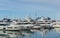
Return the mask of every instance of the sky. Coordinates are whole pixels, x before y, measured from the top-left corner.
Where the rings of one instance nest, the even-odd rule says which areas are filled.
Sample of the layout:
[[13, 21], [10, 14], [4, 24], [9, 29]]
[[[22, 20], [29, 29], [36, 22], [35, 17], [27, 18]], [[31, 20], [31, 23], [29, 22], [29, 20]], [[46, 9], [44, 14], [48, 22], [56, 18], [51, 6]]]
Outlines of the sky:
[[3, 17], [12, 18], [26, 18], [24, 17], [29, 16], [33, 18], [36, 18], [36, 14], [38, 17], [44, 16], [45, 17], [49, 17], [53, 19], [60, 19], [60, 0], [0, 0], [0, 18], [5, 18]]

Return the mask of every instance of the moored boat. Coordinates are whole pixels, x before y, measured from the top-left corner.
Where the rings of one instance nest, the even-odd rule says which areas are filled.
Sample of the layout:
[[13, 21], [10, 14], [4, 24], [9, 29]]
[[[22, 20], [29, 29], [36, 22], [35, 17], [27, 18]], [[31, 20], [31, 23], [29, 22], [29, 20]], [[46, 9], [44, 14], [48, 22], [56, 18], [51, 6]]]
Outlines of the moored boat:
[[53, 26], [52, 27], [56, 28], [60, 28], [60, 21], [58, 20], [54, 22], [53, 21]]

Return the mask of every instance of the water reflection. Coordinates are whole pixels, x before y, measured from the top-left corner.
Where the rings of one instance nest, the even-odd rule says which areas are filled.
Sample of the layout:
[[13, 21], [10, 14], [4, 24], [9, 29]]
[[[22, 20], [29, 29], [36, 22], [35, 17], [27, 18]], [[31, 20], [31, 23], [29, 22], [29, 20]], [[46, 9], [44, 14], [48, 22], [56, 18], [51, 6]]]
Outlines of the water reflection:
[[53, 32], [60, 33], [60, 28], [55, 28], [51, 30], [53, 30]]
[[0, 38], [23, 38], [25, 36], [29, 36], [34, 33], [30, 31], [0, 31]]
[[[53, 34], [57, 34], [58, 32], [58, 36], [60, 32], [60, 28], [56, 28], [54, 29], [49, 30], [51, 29], [45, 29], [35, 30], [31, 29], [30, 31], [25, 30], [23, 31], [0, 31], [0, 38], [50, 38], [48, 37], [52, 38], [56, 36]], [[58, 37], [57, 35], [56, 37]], [[52, 35], [54, 36], [51, 36]]]

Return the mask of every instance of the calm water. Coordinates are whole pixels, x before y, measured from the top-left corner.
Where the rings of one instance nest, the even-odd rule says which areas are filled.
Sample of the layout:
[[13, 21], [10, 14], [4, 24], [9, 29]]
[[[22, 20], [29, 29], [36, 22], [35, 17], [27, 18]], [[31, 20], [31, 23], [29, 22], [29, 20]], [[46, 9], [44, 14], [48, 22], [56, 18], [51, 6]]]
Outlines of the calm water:
[[0, 38], [60, 38], [60, 28], [56, 28], [54, 29], [50, 29], [52, 30], [46, 29], [36, 30], [26, 31], [28, 30], [22, 31], [0, 31]]

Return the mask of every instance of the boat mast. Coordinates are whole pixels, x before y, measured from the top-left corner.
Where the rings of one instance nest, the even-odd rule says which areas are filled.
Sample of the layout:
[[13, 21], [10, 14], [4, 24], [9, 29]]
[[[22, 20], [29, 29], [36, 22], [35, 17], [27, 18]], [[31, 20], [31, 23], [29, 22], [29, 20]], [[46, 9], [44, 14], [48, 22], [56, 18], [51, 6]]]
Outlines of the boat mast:
[[35, 12], [35, 16], [37, 19], [37, 12]]
[[[35, 19], [37, 18], [37, 12], [35, 12]], [[35, 20], [35, 23], [37, 24], [37, 20]]]

